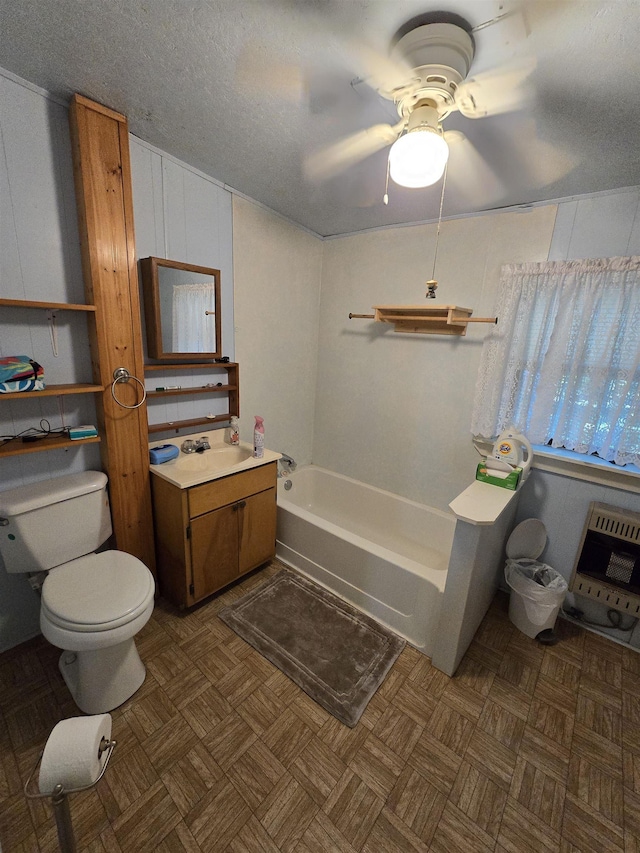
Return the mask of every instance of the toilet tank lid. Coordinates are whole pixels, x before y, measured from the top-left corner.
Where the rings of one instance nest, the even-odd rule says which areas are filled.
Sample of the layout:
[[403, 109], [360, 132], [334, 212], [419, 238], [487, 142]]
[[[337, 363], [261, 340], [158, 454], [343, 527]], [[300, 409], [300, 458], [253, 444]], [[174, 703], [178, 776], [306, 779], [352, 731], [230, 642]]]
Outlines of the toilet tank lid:
[[103, 489], [108, 481], [104, 473], [97, 471], [86, 471], [80, 473], [63, 476], [11, 489], [0, 493], [0, 516], [7, 517], [14, 517], [53, 504]]

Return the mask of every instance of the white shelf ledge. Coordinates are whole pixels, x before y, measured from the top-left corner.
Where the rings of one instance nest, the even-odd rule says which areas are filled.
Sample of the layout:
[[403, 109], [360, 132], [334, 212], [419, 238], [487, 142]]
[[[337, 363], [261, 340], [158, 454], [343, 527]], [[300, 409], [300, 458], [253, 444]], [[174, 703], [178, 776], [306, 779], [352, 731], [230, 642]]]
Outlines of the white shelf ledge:
[[517, 491], [510, 490], [476, 480], [448, 505], [456, 517], [471, 524], [478, 525], [489, 525], [494, 524], [516, 495]]

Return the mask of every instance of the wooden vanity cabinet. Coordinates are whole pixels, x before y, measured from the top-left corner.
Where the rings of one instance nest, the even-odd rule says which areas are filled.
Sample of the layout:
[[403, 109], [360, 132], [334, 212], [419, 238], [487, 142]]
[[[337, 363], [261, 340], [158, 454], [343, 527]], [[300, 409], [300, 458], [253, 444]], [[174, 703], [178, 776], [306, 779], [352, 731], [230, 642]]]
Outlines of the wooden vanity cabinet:
[[193, 605], [275, 556], [276, 520], [276, 492], [277, 464], [274, 462], [186, 489], [181, 489], [152, 473], [152, 488], [158, 571], [161, 595], [180, 607]]

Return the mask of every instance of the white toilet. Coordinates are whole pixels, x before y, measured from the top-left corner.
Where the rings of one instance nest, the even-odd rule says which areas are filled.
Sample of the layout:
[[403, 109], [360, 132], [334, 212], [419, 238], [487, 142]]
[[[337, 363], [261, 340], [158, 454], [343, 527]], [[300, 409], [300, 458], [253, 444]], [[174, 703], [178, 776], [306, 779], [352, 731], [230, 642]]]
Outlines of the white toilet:
[[145, 668], [136, 649], [134, 637], [149, 620], [154, 604], [155, 582], [150, 570], [135, 556], [115, 550], [92, 553], [111, 536], [112, 529], [105, 474], [93, 470], [0, 492], [0, 550], [8, 573], [36, 573], [48, 570], [42, 589], [40, 622], [42, 633], [54, 645], [63, 650], [59, 663], [62, 675], [78, 707], [87, 714], [105, 713], [122, 704], [139, 689], [145, 679]]

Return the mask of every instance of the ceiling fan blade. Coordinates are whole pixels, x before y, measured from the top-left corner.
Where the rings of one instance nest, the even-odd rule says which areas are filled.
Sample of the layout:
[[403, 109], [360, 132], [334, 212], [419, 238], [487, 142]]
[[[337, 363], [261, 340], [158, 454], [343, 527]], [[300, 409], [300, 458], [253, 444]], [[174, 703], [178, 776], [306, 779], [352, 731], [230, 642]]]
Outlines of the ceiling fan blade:
[[393, 93], [402, 88], [413, 79], [414, 73], [411, 67], [398, 56], [390, 56], [373, 48], [364, 41], [350, 40], [346, 46], [346, 50], [359, 74], [361, 80], [387, 99], [393, 99]]
[[[528, 117], [514, 123], [513, 129], [508, 132], [512, 139], [514, 149], [522, 139], [527, 140], [527, 152], [526, 160], [520, 155], [520, 160], [524, 165], [523, 173], [530, 185], [540, 188], [551, 185], [567, 175], [577, 166], [581, 159], [575, 150], [570, 151], [539, 135], [537, 131], [536, 123], [533, 118]], [[513, 174], [513, 178], [517, 182], [519, 177]]]
[[258, 97], [265, 92], [276, 95], [296, 104], [305, 102], [308, 97], [308, 87], [306, 69], [298, 62], [281, 60], [270, 46], [255, 39], [251, 39], [243, 44], [236, 60], [235, 83], [237, 90], [253, 97]]
[[452, 185], [459, 194], [470, 201], [476, 208], [481, 209], [494, 205], [506, 196], [505, 186], [478, 151], [471, 141], [460, 131], [453, 130], [444, 132], [444, 137], [449, 146], [449, 159], [447, 169], [447, 183]]
[[391, 144], [399, 135], [405, 124], [404, 120], [393, 126], [386, 124], [379, 124], [358, 132], [312, 154], [305, 160], [304, 169], [306, 175], [311, 181], [318, 182], [333, 177], [349, 167]]
[[460, 113], [467, 118], [480, 118], [504, 113], [524, 108], [532, 101], [533, 90], [529, 83], [529, 79], [536, 67], [537, 63], [534, 57], [528, 57], [497, 69], [487, 71], [466, 79], [456, 91], [455, 104]]

